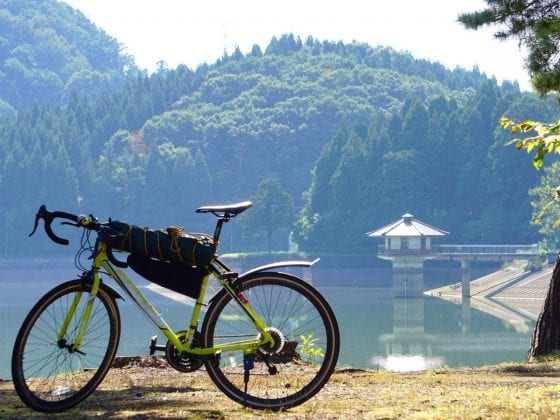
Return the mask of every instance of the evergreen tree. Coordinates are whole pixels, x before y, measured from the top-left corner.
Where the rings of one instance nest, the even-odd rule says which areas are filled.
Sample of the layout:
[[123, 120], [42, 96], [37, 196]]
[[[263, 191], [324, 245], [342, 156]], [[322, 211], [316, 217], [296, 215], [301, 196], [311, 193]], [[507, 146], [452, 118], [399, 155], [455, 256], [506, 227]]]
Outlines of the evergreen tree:
[[254, 44], [251, 50], [250, 56], [257, 58], [262, 57], [262, 52], [260, 48], [257, 44]]
[[[134, 72], [120, 89], [110, 76], [95, 68], [108, 82], [99, 88], [108, 90], [93, 97], [82, 91], [65, 92], [64, 102], [55, 106], [36, 106], [0, 124], [0, 183], [13, 223], [24, 226], [29, 220], [22, 210], [36, 211], [29, 189], [50, 195], [41, 185], [58, 181], [64, 172], [78, 184], [67, 188], [75, 199], [80, 195], [84, 212], [130, 219], [133, 223], [158, 225], [184, 223], [187, 228], [205, 224], [202, 217], [187, 218], [195, 207], [205, 203], [247, 199], [247, 191], [256, 191], [260, 180], [274, 174], [304, 213], [298, 221], [298, 242], [302, 250], [340, 251], [335, 246], [349, 231], [358, 239], [373, 226], [388, 222], [406, 210], [394, 198], [396, 194], [419, 205], [406, 211], [454, 222], [453, 229], [437, 223], [453, 232], [454, 240], [464, 240], [465, 233], [485, 231], [491, 221], [483, 211], [492, 208], [507, 226], [512, 221], [519, 225], [523, 219], [501, 200], [496, 208], [485, 202], [473, 205], [468, 194], [497, 178], [507, 179], [500, 169], [511, 171], [514, 164], [497, 159], [487, 159], [487, 148], [497, 142], [487, 126], [487, 113], [498, 115], [514, 103], [533, 103], [544, 110], [546, 102], [508, 87], [506, 95], [497, 84], [479, 73], [453, 70], [382, 47], [373, 48], [360, 43], [325, 42], [310, 38], [301, 46], [297, 37], [287, 35], [281, 38], [286, 51], [260, 56], [249, 55], [213, 65], [202, 65], [194, 71], [183, 65], [154, 73]], [[365, 252], [361, 242], [349, 240], [348, 252]], [[8, 152], [18, 154], [13, 166], [4, 164]], [[240, 238], [238, 249], [252, 246], [252, 241]], [[24, 55], [31, 50], [22, 48], [17, 58], [24, 67]], [[465, 221], [474, 219], [478, 228], [467, 230]], [[526, 241], [535, 237], [527, 229], [519, 240]], [[490, 188], [483, 193], [486, 200], [493, 200]], [[61, 156], [60, 168], [46, 170], [57, 163], [57, 156]], [[529, 181], [521, 180], [519, 188], [527, 190]], [[424, 177], [414, 189], [415, 177]]]
[[335, 205], [332, 188], [331, 181], [338, 166], [342, 155], [342, 149], [348, 139], [348, 134], [346, 129], [342, 126], [338, 131], [334, 138], [326, 144], [315, 164], [313, 171], [311, 183], [309, 190], [305, 193], [306, 199], [306, 204], [304, 209], [301, 214], [295, 227], [294, 237], [297, 243], [304, 249], [312, 251], [317, 251], [317, 244], [327, 244], [319, 238], [324, 238], [323, 227], [330, 225], [328, 213], [331, 212]]
[[[295, 216], [294, 211], [293, 199], [284, 189], [279, 181], [275, 178], [265, 178], [261, 182], [255, 196], [251, 197], [253, 204], [253, 208], [242, 216], [243, 232], [244, 236], [255, 237], [264, 236], [266, 240], [268, 252], [272, 252], [272, 241], [273, 233], [278, 232], [289, 233], [293, 225]], [[285, 242], [287, 246], [288, 241], [286, 236]]]
[[459, 15], [459, 20], [468, 28], [476, 29], [488, 25], [498, 25], [499, 29], [495, 34], [496, 38], [503, 39], [512, 38], [517, 39], [529, 49], [527, 64], [533, 85], [539, 92], [543, 94], [552, 90], [557, 90], [560, 83], [560, 2], [545, 0], [536, 0], [531, 2], [515, 0], [486, 0], [488, 6], [484, 9], [476, 12]]

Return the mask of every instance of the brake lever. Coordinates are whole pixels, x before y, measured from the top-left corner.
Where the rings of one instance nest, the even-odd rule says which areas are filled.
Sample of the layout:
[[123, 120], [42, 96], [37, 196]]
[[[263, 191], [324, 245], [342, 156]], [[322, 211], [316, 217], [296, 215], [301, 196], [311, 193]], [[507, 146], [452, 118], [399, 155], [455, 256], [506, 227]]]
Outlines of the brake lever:
[[29, 235], [30, 238], [36, 231], [38, 226], [39, 219], [45, 217], [46, 207], [45, 205], [42, 205], [37, 212], [35, 217], [34, 226], [32, 231]]

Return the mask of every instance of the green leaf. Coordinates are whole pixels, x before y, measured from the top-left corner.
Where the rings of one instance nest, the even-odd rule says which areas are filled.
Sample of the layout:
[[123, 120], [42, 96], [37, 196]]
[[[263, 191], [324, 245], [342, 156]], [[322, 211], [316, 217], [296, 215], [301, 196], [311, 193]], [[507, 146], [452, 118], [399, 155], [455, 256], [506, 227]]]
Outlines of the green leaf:
[[536, 169], [539, 170], [543, 166], [544, 160], [545, 151], [543, 146], [542, 144], [539, 148], [535, 157], [533, 160], [533, 164]]

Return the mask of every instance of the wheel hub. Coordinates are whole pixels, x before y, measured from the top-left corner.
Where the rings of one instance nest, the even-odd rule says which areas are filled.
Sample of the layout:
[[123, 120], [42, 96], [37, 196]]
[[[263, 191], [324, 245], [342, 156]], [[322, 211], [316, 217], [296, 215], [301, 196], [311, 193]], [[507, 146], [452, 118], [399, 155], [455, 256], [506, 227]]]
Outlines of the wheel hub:
[[[285, 341], [284, 335], [282, 333], [279, 329], [272, 327], [266, 327], [265, 330], [273, 338], [274, 342], [273, 344], [269, 343], [266, 343], [260, 346], [259, 349], [261, 352], [267, 355], [272, 355], [280, 353], [284, 347]], [[260, 340], [262, 337], [260, 333], [257, 338]]]

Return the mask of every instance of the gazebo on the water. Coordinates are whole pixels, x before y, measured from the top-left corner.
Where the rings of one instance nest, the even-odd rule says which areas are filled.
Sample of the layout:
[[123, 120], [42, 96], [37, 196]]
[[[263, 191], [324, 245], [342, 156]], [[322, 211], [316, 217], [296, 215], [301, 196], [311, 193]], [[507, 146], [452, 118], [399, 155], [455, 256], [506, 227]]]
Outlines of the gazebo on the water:
[[392, 261], [393, 269], [393, 297], [417, 297], [423, 293], [423, 264], [425, 260], [432, 258], [431, 249], [431, 238], [446, 237], [449, 233], [418, 220], [412, 214], [406, 213], [398, 220], [377, 230], [366, 233], [371, 238], [384, 238], [384, 250], [377, 255], [380, 258]]
[[413, 215], [406, 213], [398, 220], [388, 225], [373, 231], [367, 233], [368, 236], [373, 238], [378, 237], [384, 238], [384, 249], [382, 254], [385, 256], [426, 255], [431, 254], [431, 238], [447, 236], [450, 233], [429, 225], [419, 220], [415, 219]]

